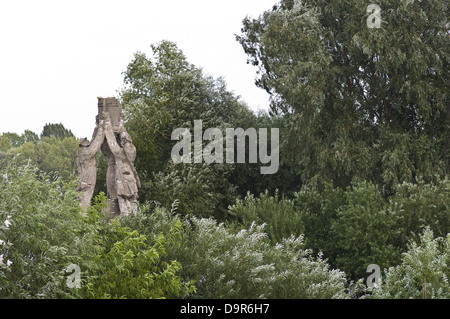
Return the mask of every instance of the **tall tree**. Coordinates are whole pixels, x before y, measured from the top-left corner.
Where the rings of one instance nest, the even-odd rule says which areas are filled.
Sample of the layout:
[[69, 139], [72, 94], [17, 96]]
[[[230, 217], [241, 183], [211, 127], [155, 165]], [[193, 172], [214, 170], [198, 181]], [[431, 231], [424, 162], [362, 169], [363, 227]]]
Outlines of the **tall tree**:
[[[171, 158], [171, 151], [176, 142], [170, 139], [175, 128], [193, 128], [194, 120], [202, 120], [204, 130], [208, 128], [219, 128], [224, 132], [226, 127], [256, 127], [258, 122], [257, 118], [240, 99], [227, 89], [223, 78], [215, 79], [204, 74], [201, 69], [189, 63], [181, 50], [172, 42], [164, 41], [151, 47], [153, 55], [150, 59], [143, 53], [136, 53], [123, 75], [125, 86], [121, 93], [127, 127], [137, 148], [136, 166], [141, 175], [142, 186], [140, 199], [158, 200], [168, 205], [176, 199], [182, 200], [179, 211], [195, 213], [187, 207], [195, 208], [196, 213], [206, 217], [218, 211], [224, 214], [228, 205], [234, 202], [234, 182], [238, 181], [244, 187], [252, 184], [249, 178], [254, 177], [253, 167], [246, 172], [239, 171], [235, 174], [236, 165], [212, 164], [202, 168], [202, 164], [181, 164], [173, 165]], [[260, 184], [254, 180], [253, 184]]]
[[201, 119], [205, 126], [216, 127], [223, 123], [230, 123], [243, 122], [253, 116], [250, 110], [232, 93], [227, 90], [223, 79], [215, 79], [203, 74], [202, 70], [189, 63], [181, 50], [173, 42], [163, 41], [158, 44], [151, 45], [153, 57], [149, 58], [143, 53], [137, 52], [124, 73], [124, 82], [125, 86], [121, 92], [122, 102], [127, 123], [136, 139], [136, 146], [140, 155], [137, 160], [144, 170], [158, 171], [162, 169], [170, 155], [172, 146], [171, 135], [174, 128], [189, 127], [193, 126], [193, 120]]
[[30, 143], [37, 144], [39, 140], [39, 136], [34, 132], [30, 130], [25, 130], [23, 134], [22, 135], [24, 143]]
[[8, 139], [11, 146], [13, 147], [17, 147], [21, 146], [24, 142], [24, 137], [16, 133], [6, 132], [8, 133], [3, 133], [3, 136], [7, 138]]
[[53, 136], [61, 140], [67, 137], [74, 137], [74, 135], [70, 129], [66, 129], [63, 124], [59, 123], [57, 124], [53, 124], [49, 123], [44, 126], [41, 136], [40, 134], [41, 139], [45, 137], [51, 137]]
[[5, 134], [1, 134], [3, 135], [0, 135], [0, 151], [5, 152], [7, 151], [12, 147], [9, 139]]
[[[450, 40], [448, 19], [449, 11], [448, 1], [402, 1], [384, 0], [376, 1], [380, 9], [378, 16], [368, 8], [369, 2], [360, 0], [341, 1], [309, 0], [301, 1], [283, 0], [256, 19], [245, 18], [242, 33], [236, 37], [248, 55], [248, 62], [258, 67], [257, 85], [272, 95], [272, 112], [285, 115], [289, 120], [289, 134], [283, 149], [286, 160], [295, 164], [304, 181], [333, 181], [339, 185], [348, 185], [354, 177], [375, 180], [390, 185], [403, 180], [413, 181], [418, 177], [431, 177], [435, 172], [449, 171], [448, 145], [450, 140], [449, 61]], [[380, 28], [373, 27], [371, 19], [380, 19]]]

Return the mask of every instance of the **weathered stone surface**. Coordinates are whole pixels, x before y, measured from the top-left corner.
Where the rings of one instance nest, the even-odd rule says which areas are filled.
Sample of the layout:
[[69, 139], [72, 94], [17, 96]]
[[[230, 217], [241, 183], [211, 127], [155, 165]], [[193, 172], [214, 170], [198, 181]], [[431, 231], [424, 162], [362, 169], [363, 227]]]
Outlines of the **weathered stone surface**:
[[110, 204], [109, 215], [115, 216], [120, 214], [127, 215], [131, 213], [136, 209], [140, 182], [134, 163], [136, 156], [136, 149], [132, 143], [131, 136], [127, 133], [123, 123], [123, 115], [121, 106], [118, 100], [114, 98], [99, 99], [98, 108], [99, 113], [96, 121], [97, 125], [94, 134], [92, 144], [85, 139], [80, 140], [80, 150], [78, 154], [78, 170], [80, 178], [80, 185], [79, 189], [81, 206], [86, 210], [92, 198], [96, 180], [96, 164], [95, 155], [100, 148], [107, 160], [108, 164], [106, 181], [108, 201]]
[[98, 120], [100, 121], [105, 120], [105, 116], [108, 115], [110, 119], [112, 127], [114, 133], [119, 133], [121, 128], [120, 127], [120, 121], [123, 120], [122, 108], [120, 102], [115, 98], [98, 98]]

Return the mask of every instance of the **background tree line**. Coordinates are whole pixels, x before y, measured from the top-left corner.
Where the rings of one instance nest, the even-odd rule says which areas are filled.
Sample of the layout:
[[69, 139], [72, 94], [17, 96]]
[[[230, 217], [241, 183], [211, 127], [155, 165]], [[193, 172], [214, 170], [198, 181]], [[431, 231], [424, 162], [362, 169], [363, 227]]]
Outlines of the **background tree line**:
[[[2, 228], [0, 254], [4, 260], [0, 276], [0, 296], [103, 297], [147, 298], [151, 297], [238, 298], [448, 298], [450, 294], [449, 276], [450, 222], [449, 142], [450, 134], [448, 2], [378, 0], [383, 13], [381, 29], [366, 28], [368, 2], [359, 0], [332, 2], [321, 0], [292, 1], [282, 0], [255, 19], [245, 18], [241, 32], [236, 38], [257, 70], [256, 84], [271, 95], [271, 111], [256, 114], [237, 96], [228, 90], [223, 79], [211, 77], [189, 62], [175, 43], [164, 41], [151, 46], [152, 56], [137, 52], [124, 73], [124, 85], [120, 92], [127, 128], [137, 148], [136, 167], [141, 179], [140, 208], [136, 216], [109, 221], [100, 216], [107, 162], [98, 153], [99, 173], [95, 200], [86, 218], [80, 218], [74, 192], [77, 141], [68, 129], [56, 124], [47, 124], [40, 137], [28, 130], [21, 135], [6, 133], [0, 136], [1, 195], [0, 223], [10, 218], [11, 226]], [[280, 128], [280, 170], [275, 175], [260, 175], [259, 164], [173, 164], [170, 154], [175, 141], [171, 141], [171, 132], [178, 127], [192, 128], [195, 119], [202, 119], [204, 128]], [[83, 289], [75, 291], [63, 287], [63, 266], [70, 262], [79, 263], [83, 270]], [[383, 270], [383, 286], [372, 291], [365, 288], [366, 269], [369, 264], [379, 264]], [[20, 279], [32, 269], [42, 271], [42, 279]], [[44, 275], [55, 264], [59, 271], [53, 276]], [[13, 288], [18, 280], [32, 288]], [[62, 229], [45, 236], [46, 228]]]

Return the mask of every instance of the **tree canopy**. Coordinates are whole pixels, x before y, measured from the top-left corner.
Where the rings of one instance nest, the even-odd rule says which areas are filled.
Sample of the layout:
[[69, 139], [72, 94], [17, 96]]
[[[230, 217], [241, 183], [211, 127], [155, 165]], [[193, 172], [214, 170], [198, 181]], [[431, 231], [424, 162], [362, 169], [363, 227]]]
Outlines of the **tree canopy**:
[[369, 28], [366, 23], [369, 15], [366, 2], [358, 0], [341, 2], [320, 0], [295, 1], [283, 0], [256, 19], [245, 18], [241, 34], [236, 37], [248, 56], [248, 62], [258, 67], [256, 85], [271, 93], [271, 109], [273, 113], [286, 115], [288, 131], [284, 149], [285, 159], [294, 165], [305, 181], [333, 181], [336, 185], [347, 186], [354, 177], [372, 180], [385, 185], [424, 177], [429, 178], [436, 173], [448, 173], [449, 161], [448, 153], [450, 108], [449, 93], [449, 50], [450, 44], [448, 18], [449, 10], [447, 1], [378, 1], [381, 11], [381, 28]]

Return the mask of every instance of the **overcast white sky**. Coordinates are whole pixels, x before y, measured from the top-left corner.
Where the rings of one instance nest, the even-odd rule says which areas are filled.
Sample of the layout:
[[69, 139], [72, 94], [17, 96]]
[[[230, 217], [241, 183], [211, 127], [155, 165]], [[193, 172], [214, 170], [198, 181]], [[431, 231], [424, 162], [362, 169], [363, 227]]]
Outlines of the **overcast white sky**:
[[123, 78], [122, 73], [137, 51], [145, 52], [150, 56], [150, 44], [166, 40], [176, 42], [189, 61], [215, 77], [223, 76], [228, 84], [228, 88], [243, 98], [252, 109], [268, 109], [268, 94], [254, 85], [256, 68], [246, 64], [246, 56], [241, 46], [235, 39], [235, 34], [240, 32], [242, 21], [247, 15], [255, 18], [278, 2], [277, 0], [180, 0], [164, 1], [146, 0], [109, 1], [103, 0], [77, 1], [23, 0], [7, 1], [1, 0], [0, 5], [0, 132], [14, 132], [21, 134], [26, 128], [40, 134], [45, 123], [62, 123], [78, 137], [92, 137], [97, 111], [97, 97], [118, 96], [117, 92], [122, 86]]

